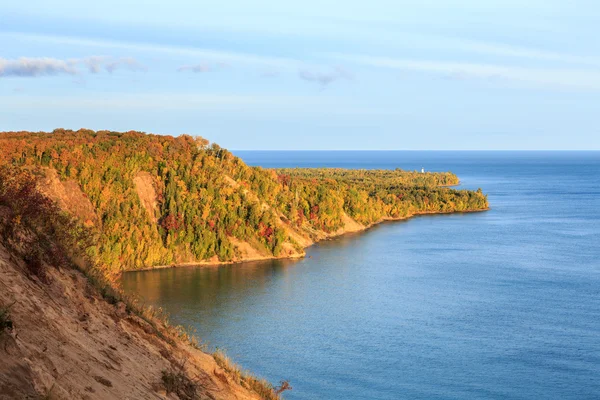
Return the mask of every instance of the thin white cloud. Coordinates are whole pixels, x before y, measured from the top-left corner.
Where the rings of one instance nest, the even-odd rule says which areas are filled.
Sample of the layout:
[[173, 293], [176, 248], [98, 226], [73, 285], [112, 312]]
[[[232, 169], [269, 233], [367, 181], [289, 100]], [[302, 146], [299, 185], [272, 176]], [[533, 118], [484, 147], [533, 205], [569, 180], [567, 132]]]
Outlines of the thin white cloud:
[[78, 73], [76, 66], [72, 62], [68, 61], [51, 58], [28, 58], [25, 57], [14, 60], [0, 58], [0, 77], [16, 76], [17, 77], [32, 77], [56, 75], [65, 74], [70, 75], [74, 75]]
[[336, 67], [329, 71], [324, 72], [319, 70], [302, 69], [299, 71], [299, 75], [300, 79], [310, 82], [315, 82], [323, 86], [326, 86], [335, 81], [342, 79], [352, 79], [352, 75], [348, 71], [341, 67]]
[[198, 59], [203, 59], [208, 62], [217, 63], [251, 65], [292, 70], [306, 64], [298, 59], [269, 56], [247, 53], [223, 51], [193, 47], [175, 46], [130, 42], [106, 40], [100, 39], [85, 39], [73, 37], [61, 36], [41, 35], [18, 33], [0, 33], [0, 37], [12, 38], [14, 40], [26, 40], [43, 43], [50, 43], [60, 45], [74, 45], [101, 48], [122, 49], [134, 51], [154, 53], [162, 53], [183, 56]]
[[214, 71], [220, 69], [227, 67], [227, 64], [222, 62], [211, 63], [207, 62], [201, 62], [201, 63], [190, 65], [186, 65], [182, 66], [177, 69], [180, 72], [185, 72], [187, 71], [195, 73], [202, 73]]
[[[300, 79], [310, 82], [316, 82], [323, 86], [340, 79], [352, 79], [352, 75], [341, 67], [337, 67], [330, 71], [324, 71], [322, 65], [302, 61], [298, 59], [268, 56], [255, 54], [221, 51], [189, 47], [159, 45], [140, 43], [103, 40], [58, 36], [46, 36], [18, 33], [0, 33], [0, 38], [11, 38], [15, 40], [27, 40], [49, 44], [82, 46], [109, 49], [120, 49], [138, 52], [161, 53], [206, 60], [196, 64], [188, 64], [180, 66], [176, 71], [185, 72], [204, 73], [224, 68], [232, 65], [251, 66], [262, 70], [262, 76], [269, 77], [276, 77], [280, 72], [297, 72]], [[142, 65], [132, 58], [111, 59], [103, 56], [94, 56], [83, 59], [77, 59], [62, 61], [70, 67], [71, 74], [76, 74], [80, 71], [75, 66], [80, 63], [86, 66], [89, 72], [94, 74], [104, 70], [110, 72], [122, 67], [134, 70], [145, 69]]]
[[126, 68], [132, 70], [141, 70], [146, 69], [134, 59], [129, 57], [125, 58], [114, 58], [103, 56], [92, 56], [87, 58], [62, 60], [54, 58], [32, 58], [24, 57], [16, 59], [8, 59], [0, 58], [0, 77], [35, 77], [59, 75], [80, 75], [82, 67], [94, 74], [104, 71], [111, 73], [120, 68]]
[[438, 50], [450, 50], [468, 53], [519, 59], [524, 59], [562, 63], [589, 66], [600, 66], [600, 57], [579, 55], [539, 49], [528, 47], [511, 45], [494, 42], [487, 42], [476, 40], [423, 35], [403, 35], [411, 40], [402, 41], [401, 44], [417, 46], [420, 48], [426, 48]]
[[[600, 66], [600, 58], [574, 55], [523, 47], [477, 41], [432, 36], [403, 34], [398, 33], [399, 37], [415, 39], [397, 41], [397, 47], [420, 46], [431, 49], [443, 49], [465, 53], [499, 56], [503, 58], [528, 59], [536, 61], [547, 61], [557, 65], [573, 64], [584, 68], [572, 68], [568, 65], [564, 68], [534, 68], [505, 65], [501, 63], [455, 62], [419, 60], [409, 58], [403, 59], [336, 54], [318, 54], [318, 58], [329, 59], [333, 56], [336, 60], [374, 66], [407, 70], [425, 71], [453, 78], [501, 79], [545, 86], [596, 90], [600, 84], [598, 74], [591, 66]], [[159, 45], [155, 44], [59, 36], [52, 36], [18, 33], [0, 33], [0, 38], [31, 41], [50, 44], [82, 46], [104, 49], [119, 49], [137, 52], [159, 53], [205, 60], [201, 63], [183, 65], [177, 70], [200, 73], [217, 70], [224, 65], [251, 66], [263, 71], [277, 71], [262, 74], [273, 77], [280, 72], [295, 73], [301, 79], [308, 82], [315, 82], [324, 87], [336, 80], [348, 78], [343, 74], [333, 71], [324, 71], [323, 63], [310, 63], [294, 58], [170, 45]], [[20, 73], [24, 76], [35, 76], [56, 74], [75, 73], [72, 65], [66, 59], [62, 64], [55, 63], [44, 68], [23, 69]], [[93, 73], [103, 70], [111, 71], [117, 68], [137, 69], [134, 62], [128, 63], [116, 61], [112, 64], [99, 65], [88, 60], [87, 69]], [[455, 57], [464, 57], [464, 54], [455, 53]], [[14, 70], [9, 74], [18, 75]], [[0, 64], [0, 76], [3, 76], [2, 71]]]
[[[418, 2], [383, 0], [368, 2], [352, 2], [350, 6], [340, 7], [337, 1], [323, 0], [298, 3], [279, 2], [270, 0], [249, 2], [236, 1], [234, 13], [230, 2], [214, 2], [207, 4], [186, 1], [184, 5], [175, 6], [173, 2], [151, 1], [152, 5], [142, 12], [114, 12], [122, 3], [116, 0], [106, 0], [95, 6], [91, 3], [77, 8], [67, 1], [61, 6], [46, 0], [37, 0], [34, 7], [31, 0], [24, 4], [14, 4], [17, 10], [27, 7], [28, 13], [45, 17], [80, 21], [83, 9], [96, 22], [110, 25], [125, 24], [134, 28], [149, 27], [168, 31], [180, 29], [199, 29], [222, 32], [273, 34], [279, 36], [286, 34], [297, 36], [326, 37], [338, 36], [343, 37], [362, 35], [363, 31], [384, 25], [428, 27], [436, 27], [453, 22], [495, 23], [513, 28], [530, 27], [541, 20], [549, 24], [548, 13], [564, 18], [578, 8], [559, 1], [530, 0], [524, 8], [521, 2], [510, 0], [499, 2], [487, 2], [469, 0], [442, 2], [438, 0], [422, 0]], [[366, 26], [365, 30], [357, 30], [361, 25]], [[188, 12], [182, 13], [184, 7]]]
[[268, 95], [255, 94], [251, 95], [208, 94], [148, 93], [135, 94], [129, 93], [108, 93], [99, 95], [82, 97], [76, 96], [0, 96], [0, 105], [4, 102], [10, 103], [14, 107], [52, 109], [91, 109], [114, 110], [140, 110], [144, 111], [154, 109], [194, 110], [203, 109], [260, 108], [280, 107], [293, 109], [297, 107], [317, 105], [333, 105], [337, 103], [337, 99], [329, 97], [317, 96], [302, 96]]
[[146, 70], [145, 66], [141, 65], [138, 61], [131, 57], [116, 58], [104, 56], [92, 56], [79, 60], [73, 60], [73, 62], [80, 62], [86, 66], [90, 73], [98, 73], [104, 70], [105, 71], [111, 73], [118, 69], [122, 68], [135, 71], [142, 70]]
[[513, 82], [536, 86], [568, 89], [591, 90], [600, 90], [600, 71], [588, 69], [552, 68], [533, 68], [477, 63], [432, 61], [368, 56], [359, 55], [331, 54], [334, 59], [373, 67], [394, 69], [406, 71], [412, 71], [436, 74], [445, 77], [461, 79], [477, 79]]

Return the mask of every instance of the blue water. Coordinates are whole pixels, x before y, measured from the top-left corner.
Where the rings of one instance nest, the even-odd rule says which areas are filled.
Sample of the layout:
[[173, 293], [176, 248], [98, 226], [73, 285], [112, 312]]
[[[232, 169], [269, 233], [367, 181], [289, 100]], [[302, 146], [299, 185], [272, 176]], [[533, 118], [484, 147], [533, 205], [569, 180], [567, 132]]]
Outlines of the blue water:
[[219, 346], [243, 366], [275, 382], [289, 378], [294, 390], [286, 393], [286, 399], [498, 399], [587, 399], [600, 398], [600, 152], [235, 152], [249, 164], [267, 167], [424, 168], [435, 171], [450, 170], [460, 176], [463, 188], [481, 188], [488, 194], [492, 209], [484, 213], [418, 217], [408, 221], [382, 224], [368, 231], [312, 246], [302, 261], [278, 261], [209, 268], [185, 268], [126, 274], [123, 288], [141, 295], [150, 303], [166, 307], [175, 322], [196, 327], [198, 335], [212, 346]]

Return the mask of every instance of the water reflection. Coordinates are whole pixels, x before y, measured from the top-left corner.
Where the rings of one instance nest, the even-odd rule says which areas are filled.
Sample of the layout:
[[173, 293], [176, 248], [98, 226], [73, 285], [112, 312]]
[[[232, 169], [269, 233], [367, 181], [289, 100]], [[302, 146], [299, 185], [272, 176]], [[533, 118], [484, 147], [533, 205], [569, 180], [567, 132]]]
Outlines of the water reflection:
[[204, 330], [211, 326], [216, 327], [218, 320], [243, 303], [247, 306], [247, 302], [257, 294], [266, 292], [274, 282], [280, 280], [285, 281], [290, 269], [300, 262], [300, 260], [270, 260], [223, 266], [182, 267], [140, 272], [125, 273], [122, 281], [123, 289], [127, 292], [136, 294], [145, 302], [151, 305], [161, 305], [167, 309], [176, 323], [192, 323], [201, 325]]

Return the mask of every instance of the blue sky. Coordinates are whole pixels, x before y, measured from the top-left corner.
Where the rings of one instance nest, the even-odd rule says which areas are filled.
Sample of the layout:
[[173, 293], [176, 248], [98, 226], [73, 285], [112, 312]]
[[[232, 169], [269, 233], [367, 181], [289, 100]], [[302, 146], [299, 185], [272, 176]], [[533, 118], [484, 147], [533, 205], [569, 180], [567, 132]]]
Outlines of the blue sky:
[[597, 109], [600, 99], [600, 3], [590, 0], [477, 1], [473, 0], [431, 1], [372, 0], [367, 2], [319, 0], [287, 2], [269, 0], [204, 2], [200, 1], [115, 1], [90, 2], [32, 0], [2, 4], [0, 19], [0, 130], [51, 130], [57, 127], [144, 131], [176, 135], [185, 133], [201, 135], [231, 149], [600, 149], [600, 126]]

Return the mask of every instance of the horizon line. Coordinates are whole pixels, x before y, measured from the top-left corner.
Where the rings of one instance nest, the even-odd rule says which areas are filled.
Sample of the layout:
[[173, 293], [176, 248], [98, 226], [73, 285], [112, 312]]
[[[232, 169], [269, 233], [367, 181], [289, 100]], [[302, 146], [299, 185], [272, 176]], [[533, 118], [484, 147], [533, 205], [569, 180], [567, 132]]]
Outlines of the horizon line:
[[348, 151], [363, 152], [361, 151], [392, 152], [403, 151], [412, 152], [429, 151], [434, 152], [600, 152], [600, 149], [226, 149], [230, 151], [265, 151], [277, 152], [286, 151], [301, 152], [314, 151], [325, 152], [330, 151], [341, 152]]

